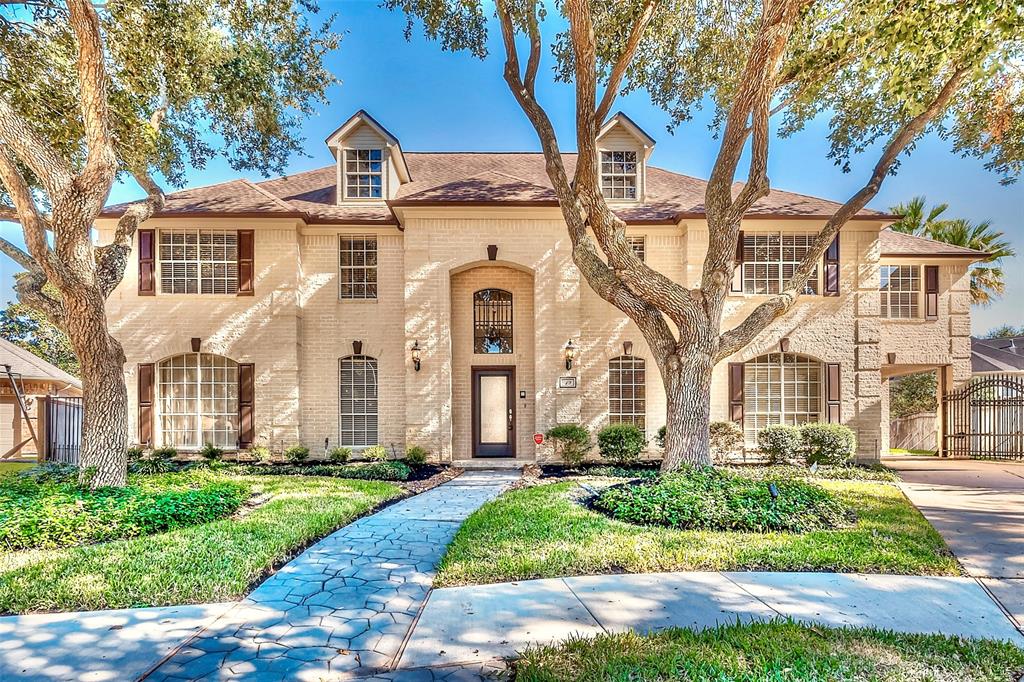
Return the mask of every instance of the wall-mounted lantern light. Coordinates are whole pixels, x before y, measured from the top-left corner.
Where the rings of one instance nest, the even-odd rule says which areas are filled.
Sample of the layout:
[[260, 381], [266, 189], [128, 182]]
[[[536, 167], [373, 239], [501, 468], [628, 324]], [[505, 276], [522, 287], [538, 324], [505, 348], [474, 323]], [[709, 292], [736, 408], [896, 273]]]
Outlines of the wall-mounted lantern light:
[[576, 348], [573, 343], [572, 339], [570, 339], [563, 350], [565, 361], [565, 367], [567, 371], [571, 369], [576, 350]]
[[633, 351], [633, 341], [623, 341], [623, 351], [625, 356], [631, 356]]
[[410, 350], [411, 356], [415, 371], [420, 371], [421, 367], [421, 349], [418, 343], [418, 340], [416, 340]]

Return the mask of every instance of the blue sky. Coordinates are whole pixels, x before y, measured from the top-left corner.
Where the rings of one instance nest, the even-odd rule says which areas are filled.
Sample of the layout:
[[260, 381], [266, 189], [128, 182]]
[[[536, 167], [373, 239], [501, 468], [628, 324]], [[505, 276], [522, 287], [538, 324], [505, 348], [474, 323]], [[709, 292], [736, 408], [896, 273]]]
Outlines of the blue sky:
[[[335, 29], [343, 34], [342, 46], [328, 60], [330, 69], [342, 82], [328, 91], [330, 103], [302, 126], [309, 157], [295, 157], [287, 168], [292, 172], [323, 166], [332, 160], [322, 140], [357, 109], [365, 108], [400, 139], [405, 150], [538, 150], [537, 137], [502, 81], [500, 46], [492, 40], [492, 55], [482, 62], [465, 54], [447, 54], [415, 33], [410, 43], [403, 38], [404, 18], [378, 7], [376, 0], [348, 0], [321, 5], [324, 13], [337, 13]], [[871, 207], [881, 209], [923, 193], [932, 202], [948, 202], [950, 216], [976, 220], [991, 219], [1024, 252], [1024, 183], [1004, 187], [975, 160], [958, 158], [941, 139], [924, 139], [894, 177], [889, 177]], [[773, 142], [769, 172], [774, 187], [843, 201], [863, 183], [876, 159], [870, 153], [857, 161], [850, 174], [844, 174], [827, 159], [827, 121], [818, 121], [795, 137]], [[718, 146], [707, 127], [707, 111], [669, 134], [666, 129], [670, 119], [642, 93], [635, 93], [616, 104], [658, 141], [651, 163], [678, 172], [707, 178]], [[1013, 302], [1024, 299], [1024, 272], [1013, 262], [1003, 264], [1007, 274], [1007, 294], [992, 306], [974, 310], [974, 331], [978, 333], [1002, 323], [1024, 324], [1024, 316]], [[538, 83], [538, 95], [548, 110], [564, 149], [573, 149], [573, 92], [570, 86], [552, 83], [549, 76]], [[188, 173], [188, 186], [207, 185], [237, 176], [223, 160], [215, 159], [204, 168]], [[18, 267], [5, 258], [0, 261], [0, 298], [13, 299], [9, 284]], [[113, 188], [111, 202], [139, 198], [143, 192], [132, 184]], [[21, 243], [20, 227], [0, 222], [0, 234]], [[547, 59], [541, 75], [550, 75], [551, 58]]]

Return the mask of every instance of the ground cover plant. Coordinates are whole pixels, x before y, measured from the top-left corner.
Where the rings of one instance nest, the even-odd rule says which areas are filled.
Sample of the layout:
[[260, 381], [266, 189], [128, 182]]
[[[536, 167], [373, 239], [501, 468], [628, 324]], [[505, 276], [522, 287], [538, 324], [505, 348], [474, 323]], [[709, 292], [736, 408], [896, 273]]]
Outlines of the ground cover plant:
[[[260, 505], [244, 509], [231, 517], [147, 536], [61, 549], [38, 549], [0, 553], [0, 614], [45, 611], [83, 610], [213, 602], [239, 598], [272, 570], [315, 541], [403, 492], [396, 486], [385, 482], [348, 480], [309, 476], [238, 476], [225, 469], [203, 471], [204, 477], [248, 486]], [[151, 477], [167, 479], [195, 474], [190, 472]]]
[[854, 521], [852, 512], [831, 493], [815, 483], [794, 478], [781, 478], [760, 480], [737, 473], [706, 467], [695, 467], [641, 482], [619, 484], [605, 490], [594, 500], [594, 507], [615, 519], [643, 525], [659, 525], [682, 529], [805, 532], [812, 530], [846, 527]]
[[[586, 494], [577, 480], [563, 480], [510, 491], [474, 512], [459, 531], [440, 564], [437, 585], [462, 585], [575, 575], [686, 570], [741, 570], [826, 571], [935, 575], [960, 575], [959, 565], [938, 534], [896, 486], [873, 480], [812, 479], [857, 516], [852, 526], [804, 532], [751, 532], [689, 529], [637, 525], [613, 519], [578, 502]], [[809, 478], [810, 470], [785, 467]], [[607, 484], [607, 479], [594, 479], [593, 485]], [[842, 473], [855, 474], [851, 467]]]
[[812, 682], [839, 680], [846, 682], [1003, 682], [1017, 678], [1024, 667], [1024, 651], [1010, 643], [933, 635], [904, 634], [868, 629], [837, 629], [780, 621], [768, 623], [735, 624], [702, 631], [669, 629], [646, 635], [631, 633], [604, 635], [591, 639], [574, 638], [560, 644], [528, 648], [515, 666], [517, 682], [554, 682], [562, 680], [686, 680], [690, 682]]
[[157, 476], [130, 476], [127, 487], [119, 488], [107, 487], [91, 489], [79, 484], [76, 467], [38, 467], [0, 478], [0, 549], [7, 551], [35, 548], [57, 548], [153, 534], [176, 528], [209, 522], [232, 514], [250, 494], [249, 486], [239, 481], [227, 480], [196, 470], [183, 473]]

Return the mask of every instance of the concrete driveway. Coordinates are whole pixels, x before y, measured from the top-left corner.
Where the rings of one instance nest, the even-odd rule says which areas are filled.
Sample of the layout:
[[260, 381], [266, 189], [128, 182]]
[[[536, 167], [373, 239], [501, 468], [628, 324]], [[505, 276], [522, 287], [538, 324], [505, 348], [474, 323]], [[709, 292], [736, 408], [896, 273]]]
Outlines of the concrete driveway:
[[979, 580], [1013, 617], [1019, 627], [1024, 626], [1024, 463], [912, 457], [887, 457], [884, 463], [900, 472], [904, 480], [903, 489], [911, 500], [942, 535], [969, 574]]

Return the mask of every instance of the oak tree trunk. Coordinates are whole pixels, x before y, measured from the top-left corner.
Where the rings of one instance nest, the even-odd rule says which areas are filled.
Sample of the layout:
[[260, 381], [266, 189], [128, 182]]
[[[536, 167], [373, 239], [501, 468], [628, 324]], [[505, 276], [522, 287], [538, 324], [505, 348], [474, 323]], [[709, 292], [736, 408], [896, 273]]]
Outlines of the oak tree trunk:
[[73, 296], [64, 295], [64, 301], [68, 312], [66, 330], [80, 363], [83, 386], [83, 417], [80, 462], [83, 482], [95, 487], [106, 486], [122, 486], [126, 484], [126, 450], [128, 439], [128, 402], [123, 370], [126, 359], [121, 344], [109, 334], [102, 295], [95, 287], [84, 286]]
[[662, 376], [667, 398], [667, 415], [664, 458], [662, 464], [662, 472], [669, 472], [686, 465], [706, 466], [712, 464], [709, 447], [710, 400], [711, 379], [714, 362], [709, 355], [688, 348], [684, 355], [674, 355], [661, 365]]

